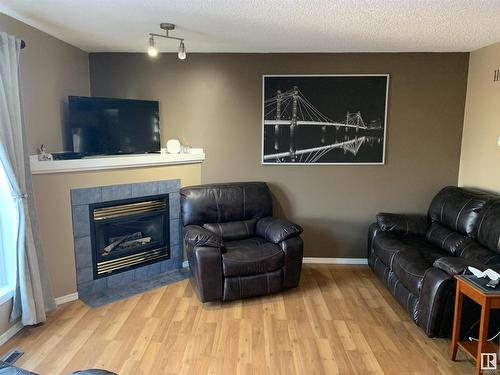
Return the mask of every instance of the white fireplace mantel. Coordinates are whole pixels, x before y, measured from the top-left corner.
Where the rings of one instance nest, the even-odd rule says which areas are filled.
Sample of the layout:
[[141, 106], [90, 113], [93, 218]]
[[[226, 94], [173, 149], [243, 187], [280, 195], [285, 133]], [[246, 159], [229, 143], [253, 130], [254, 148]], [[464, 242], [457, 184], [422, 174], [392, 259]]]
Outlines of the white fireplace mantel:
[[122, 155], [118, 156], [114, 155], [107, 156], [87, 157], [81, 159], [38, 161], [38, 155], [30, 155], [30, 162], [32, 174], [42, 174], [72, 172], [100, 170], [128, 168], [150, 167], [159, 166], [185, 164], [202, 163], [205, 159], [205, 155], [203, 151], [202, 153], [159, 154], [146, 154]]

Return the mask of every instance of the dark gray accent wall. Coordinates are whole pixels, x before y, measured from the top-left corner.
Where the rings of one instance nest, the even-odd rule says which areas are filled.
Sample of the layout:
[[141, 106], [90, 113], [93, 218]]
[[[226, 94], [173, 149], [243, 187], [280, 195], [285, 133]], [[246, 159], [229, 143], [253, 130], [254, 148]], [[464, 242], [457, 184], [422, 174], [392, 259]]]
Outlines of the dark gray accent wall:
[[[469, 54], [465, 53], [313, 54], [189, 54], [185, 61], [178, 60], [175, 54], [160, 54], [157, 59], [150, 59], [145, 53], [92, 53], [90, 57], [91, 95], [160, 100], [162, 141], [176, 137], [184, 143], [205, 148], [207, 158], [202, 167], [202, 183], [261, 180], [269, 183], [275, 198], [275, 208], [278, 214], [295, 221], [304, 227], [305, 256], [330, 257], [366, 257], [366, 230], [378, 211], [407, 212], [425, 212], [431, 198], [443, 186], [457, 184]], [[262, 74], [351, 74], [355, 73], [390, 73], [386, 155], [386, 165], [380, 166], [261, 166]]]

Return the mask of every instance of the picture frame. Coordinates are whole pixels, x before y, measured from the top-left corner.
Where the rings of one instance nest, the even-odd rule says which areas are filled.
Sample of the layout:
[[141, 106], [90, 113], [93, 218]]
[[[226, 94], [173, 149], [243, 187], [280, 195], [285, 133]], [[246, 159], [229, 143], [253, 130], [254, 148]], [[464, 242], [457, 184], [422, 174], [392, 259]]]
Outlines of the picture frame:
[[262, 165], [385, 165], [388, 100], [390, 74], [290, 74], [278, 75], [264, 74], [262, 78], [262, 140], [261, 161]]

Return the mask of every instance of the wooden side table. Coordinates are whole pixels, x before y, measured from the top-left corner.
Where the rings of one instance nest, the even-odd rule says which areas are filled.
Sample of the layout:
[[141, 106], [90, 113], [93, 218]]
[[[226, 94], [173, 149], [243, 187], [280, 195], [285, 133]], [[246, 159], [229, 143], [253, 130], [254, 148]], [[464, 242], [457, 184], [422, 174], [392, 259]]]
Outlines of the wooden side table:
[[[456, 280], [456, 292], [451, 354], [451, 360], [455, 360], [458, 347], [462, 348], [466, 353], [474, 358], [476, 362], [476, 374], [481, 374], [481, 353], [497, 353], [497, 363], [499, 358], [500, 350], [499, 344], [495, 342], [488, 342], [487, 338], [490, 314], [491, 309], [500, 309], [500, 290], [496, 289], [486, 290], [477, 285], [466, 277], [467, 276], [455, 276]], [[459, 341], [463, 299], [464, 294], [481, 306], [481, 313], [479, 335], [478, 341], [469, 341], [467, 340]]]

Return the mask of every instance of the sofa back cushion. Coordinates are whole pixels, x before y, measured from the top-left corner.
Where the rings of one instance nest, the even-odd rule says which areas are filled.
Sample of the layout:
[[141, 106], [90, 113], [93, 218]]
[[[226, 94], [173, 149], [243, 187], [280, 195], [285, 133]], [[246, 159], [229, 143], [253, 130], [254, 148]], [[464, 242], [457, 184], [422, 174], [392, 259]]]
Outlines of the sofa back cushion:
[[449, 229], [443, 226], [437, 222], [433, 222], [428, 230], [426, 235], [426, 239], [433, 245], [446, 251], [450, 254], [456, 256], [460, 256], [461, 250], [469, 243], [473, 241], [473, 239], [463, 234]]
[[202, 225], [206, 223], [224, 223], [234, 221], [239, 221], [253, 219], [258, 219], [267, 216], [272, 216], [272, 199], [268, 186], [262, 182], [246, 182], [242, 183], [231, 183], [202, 185], [182, 188], [180, 193], [181, 197], [181, 208], [183, 225]]
[[251, 220], [235, 221], [223, 223], [206, 223], [202, 226], [206, 229], [217, 234], [221, 237], [226, 241], [240, 240], [255, 236], [256, 230], [256, 223], [257, 219], [249, 219]]
[[500, 198], [491, 198], [481, 211], [478, 218], [473, 235], [478, 241], [482, 245], [494, 252], [500, 255]]
[[488, 200], [488, 196], [483, 194], [456, 187], [449, 186], [444, 188], [435, 196], [430, 205], [428, 213], [431, 221], [439, 223], [454, 231], [469, 235], [473, 233], [477, 224], [480, 211]]

